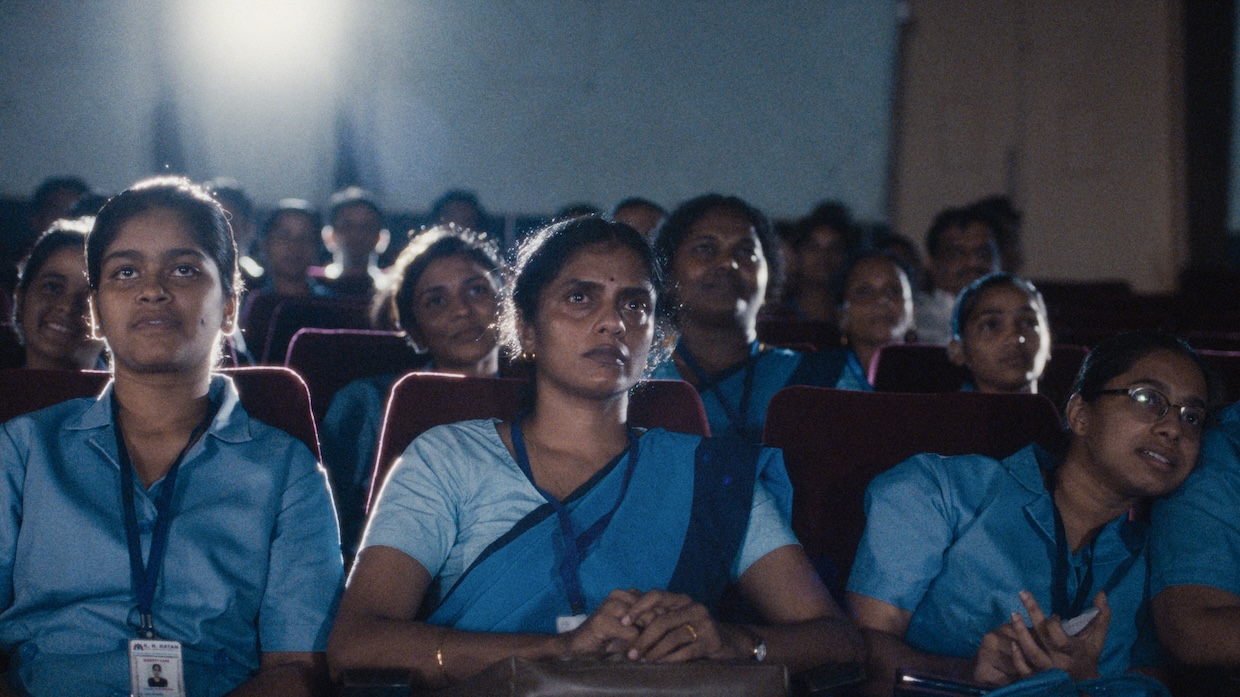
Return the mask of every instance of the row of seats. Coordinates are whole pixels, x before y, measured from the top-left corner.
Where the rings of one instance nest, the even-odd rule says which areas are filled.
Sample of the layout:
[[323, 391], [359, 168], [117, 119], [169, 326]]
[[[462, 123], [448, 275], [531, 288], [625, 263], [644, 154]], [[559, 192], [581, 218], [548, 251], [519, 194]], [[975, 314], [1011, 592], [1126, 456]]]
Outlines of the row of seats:
[[[846, 578], [865, 523], [862, 508], [864, 488], [873, 477], [915, 453], [931, 451], [949, 454], [980, 453], [1002, 458], [1032, 441], [1051, 443], [1060, 433], [1058, 414], [1052, 402], [1039, 395], [988, 395], [961, 392], [933, 394], [873, 393], [791, 386], [777, 394], [770, 404], [764, 440], [769, 445], [782, 448], [795, 491], [793, 526], [809, 554], [827, 560], [840, 581]], [[436, 425], [474, 418], [514, 418], [519, 408], [521, 381], [501, 378], [469, 378], [430, 373], [410, 373], [394, 386], [387, 405], [374, 481], [382, 482], [389, 466], [417, 435]], [[319, 453], [309, 389], [296, 372], [279, 366], [223, 369], [237, 384], [243, 405], [254, 416], [297, 437]], [[0, 369], [0, 421], [72, 398], [96, 395], [107, 381], [108, 373]], [[687, 382], [655, 380], [636, 390], [630, 406], [630, 422], [639, 427], [657, 427], [704, 436], [710, 434], [699, 397]]]

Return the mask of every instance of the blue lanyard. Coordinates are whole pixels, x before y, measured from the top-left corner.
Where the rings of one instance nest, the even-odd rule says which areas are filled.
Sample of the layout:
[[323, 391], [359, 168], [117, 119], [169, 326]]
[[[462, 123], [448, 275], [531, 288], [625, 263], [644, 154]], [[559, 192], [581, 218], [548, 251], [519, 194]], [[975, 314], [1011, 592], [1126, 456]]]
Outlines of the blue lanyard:
[[[1064, 523], [1054, 499], [1054, 493], [1057, 483], [1055, 474], [1052, 470], [1047, 479], [1054, 517], [1056, 538], [1056, 553], [1053, 566], [1053, 574], [1051, 590], [1052, 612], [1065, 621], [1081, 614], [1093, 595], [1093, 560], [1096, 537], [1091, 541], [1084, 551], [1085, 570], [1083, 576], [1079, 578], [1075, 595], [1069, 600], [1067, 591], [1069, 570], [1071, 566], [1070, 553]], [[1141, 554], [1139, 549], [1117, 567], [1101, 591], [1109, 595], [1114, 588], [1133, 565]]]
[[514, 421], [511, 427], [511, 435], [517, 464], [535, 488], [553, 508], [557, 516], [564, 553], [559, 565], [559, 571], [574, 615], [585, 613], [586, 604], [579, 573], [582, 554], [587, 547], [601, 536], [624, 499], [638, 460], [638, 438], [635, 430], [629, 429], [629, 451], [621, 490], [613, 507], [579, 536], [575, 536], [570, 514], [562, 502], [550, 493], [537, 485], [533, 476], [523, 435], [518, 422]]
[[710, 391], [716, 397], [736, 434], [743, 436], [747, 431], [747, 425], [757, 360], [760, 354], [760, 344], [757, 340], [750, 344], [750, 354], [746, 361], [745, 373], [741, 400], [739, 406], [733, 406], [718, 387], [718, 380], [708, 376], [696, 358], [681, 340], [674, 349], [681, 357], [688, 368], [693, 372], [698, 383], [698, 392]]
[[120, 428], [118, 403], [113, 394], [112, 412], [120, 470], [120, 485], [131, 570], [131, 582], [140, 618], [139, 636], [149, 639], [156, 637], [152, 611], [157, 582], [166, 548], [171, 516], [171, 505], [179, 467], [190, 448], [210, 425], [221, 405], [215, 403], [210, 404], [202, 422], [196, 427], [164, 477], [162, 488], [156, 504], [156, 516], [147, 563], [143, 561], [134, 494], [134, 469]]

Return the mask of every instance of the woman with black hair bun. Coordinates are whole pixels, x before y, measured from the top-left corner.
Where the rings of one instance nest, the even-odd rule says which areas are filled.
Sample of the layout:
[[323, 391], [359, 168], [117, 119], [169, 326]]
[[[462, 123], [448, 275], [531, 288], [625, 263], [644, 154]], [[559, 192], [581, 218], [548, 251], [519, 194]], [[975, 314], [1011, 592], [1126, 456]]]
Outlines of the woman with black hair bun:
[[[503, 308], [502, 331], [511, 350], [533, 366], [532, 408], [512, 422], [482, 419], [433, 428], [413, 441], [385, 482], [370, 521], [329, 643], [332, 672], [355, 668], [398, 668], [411, 671], [417, 681], [438, 686], [458, 682], [511, 655], [535, 660], [577, 657], [674, 662], [703, 658], [782, 662], [794, 670], [861, 659], [860, 637], [827, 593], [789, 529], [790, 486], [778, 451], [653, 429], [642, 432], [627, 425], [628, 394], [659, 358], [669, 315], [661, 302], [662, 277], [647, 242], [630, 227], [591, 216], [555, 223], [532, 236], [521, 248]], [[720, 622], [714, 610], [729, 583], [751, 601], [766, 624], [742, 625]]]
[[303, 442], [248, 416], [229, 377], [216, 374], [223, 336], [234, 330], [240, 282], [233, 239], [221, 207], [199, 187], [179, 177], [141, 181], [104, 205], [87, 240], [86, 263], [93, 322], [112, 358], [112, 380], [99, 397], [73, 400], [8, 421], [0, 431], [0, 645], [9, 656], [7, 683], [21, 694], [104, 696], [147, 693], [148, 664], [160, 662], [164, 678], [184, 695], [310, 695], [323, 684], [325, 642], [344, 575], [338, 533], [325, 473]]
[[[866, 527], [848, 583], [849, 604], [870, 640], [877, 694], [890, 694], [897, 669], [973, 681], [994, 688], [1011, 684], [1015, 694], [1071, 694], [1166, 695], [1162, 684], [1129, 673], [1158, 671], [1159, 649], [1151, 620], [1147, 525], [1129, 519], [1129, 512], [1144, 500], [1169, 494], [1180, 486], [1196, 464], [1203, 431], [1220, 390], [1202, 358], [1181, 340], [1152, 331], [1114, 336], [1091, 351], [1080, 369], [1065, 411], [1069, 444], [1058, 454], [1033, 443], [1001, 461], [983, 456], [918, 455], [873, 479], [866, 493]], [[1047, 692], [1031, 691], [1028, 677]]]
[[[498, 297], [503, 271], [494, 245], [477, 233], [447, 224], [422, 231], [406, 246], [389, 272], [392, 290], [383, 296], [379, 309], [427, 361], [418, 370], [478, 377], [496, 377], [500, 366], [497, 330]], [[352, 556], [360, 539], [365, 503], [369, 493], [387, 396], [400, 374], [389, 373], [362, 378], [345, 386], [335, 395], [324, 419], [321, 436], [324, 461], [332, 477], [345, 551]]]
[[682, 379], [694, 385], [700, 394], [713, 435], [734, 437], [755, 444], [760, 442], [768, 403], [776, 392], [788, 385], [834, 386], [846, 369], [848, 352], [805, 353], [766, 346], [757, 339], [757, 317], [770, 287], [782, 283], [783, 259], [769, 220], [757, 209], [735, 196], [708, 194], [686, 201], [671, 213], [655, 235], [654, 248], [669, 286], [667, 301], [676, 317], [680, 336], [671, 360], [656, 369], [653, 378]]

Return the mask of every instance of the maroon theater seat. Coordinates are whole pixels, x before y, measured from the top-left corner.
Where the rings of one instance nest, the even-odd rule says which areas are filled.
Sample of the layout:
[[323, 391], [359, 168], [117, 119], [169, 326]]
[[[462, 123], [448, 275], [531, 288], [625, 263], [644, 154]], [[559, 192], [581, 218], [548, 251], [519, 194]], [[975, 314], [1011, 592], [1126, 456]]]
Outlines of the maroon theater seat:
[[377, 375], [406, 373], [426, 366], [428, 357], [415, 351], [401, 332], [343, 329], [303, 328], [292, 337], [286, 356], [286, 366], [301, 375], [310, 391], [312, 408], [318, 424], [322, 422], [336, 393], [354, 380]]
[[768, 406], [763, 444], [782, 449], [794, 491], [793, 528], [811, 558], [827, 557], [834, 565], [841, 581], [846, 580], [865, 525], [863, 502], [865, 489], [873, 477], [913, 455], [926, 452], [953, 455], [978, 453], [1002, 459], [1033, 441], [1054, 444], [1062, 437], [1059, 416], [1053, 404], [1042, 395], [953, 392], [920, 394], [866, 392], [795, 386], [778, 391]]
[[[401, 378], [393, 387], [387, 403], [367, 506], [368, 511], [394, 461], [418, 435], [435, 426], [473, 419], [496, 418], [511, 421], [519, 414], [523, 381], [506, 378], [479, 378], [433, 373], [411, 373]], [[680, 380], [649, 380], [635, 389], [629, 403], [629, 417], [631, 425], [644, 428], [659, 428], [709, 437], [709, 429], [703, 407], [695, 388]]]
[[369, 329], [368, 307], [363, 304], [316, 298], [287, 298], [277, 304], [273, 311], [267, 332], [260, 363], [268, 365], [282, 365], [286, 362], [288, 346], [296, 332], [307, 327], [342, 329]]
[[[310, 408], [310, 396], [305, 384], [295, 372], [281, 367], [222, 368], [219, 372], [232, 378], [238, 390], [242, 404], [250, 416], [269, 425], [280, 429], [306, 443], [316, 458], [320, 458], [316, 428]], [[0, 372], [0, 422], [68, 400], [98, 395], [111, 377], [110, 373], [102, 371], [79, 371], [6, 369]]]

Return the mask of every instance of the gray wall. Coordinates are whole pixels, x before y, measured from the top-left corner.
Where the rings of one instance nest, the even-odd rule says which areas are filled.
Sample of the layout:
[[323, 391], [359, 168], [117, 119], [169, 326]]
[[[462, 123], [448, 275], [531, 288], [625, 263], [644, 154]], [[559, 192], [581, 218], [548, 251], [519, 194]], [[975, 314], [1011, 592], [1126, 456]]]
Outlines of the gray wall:
[[26, 196], [45, 175], [79, 173], [100, 189], [117, 190], [152, 171], [154, 114], [160, 93], [171, 97], [190, 176], [235, 175], [265, 204], [287, 195], [322, 200], [332, 187], [339, 121], [356, 136], [356, 167], [392, 208], [421, 209], [448, 187], [474, 188], [490, 210], [539, 213], [579, 199], [606, 206], [627, 195], [646, 195], [667, 205], [708, 190], [739, 193], [776, 215], [799, 215], [820, 198], [842, 198], [863, 218], [885, 219], [897, 0], [810, 2], [657, 2], [652, 0], [397, 2], [326, 0], [294, 2], [293, 22], [324, 16], [324, 28], [307, 23], [271, 33], [249, 3], [231, 0], [121, 1], [0, 0], [0, 193]]

